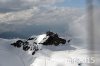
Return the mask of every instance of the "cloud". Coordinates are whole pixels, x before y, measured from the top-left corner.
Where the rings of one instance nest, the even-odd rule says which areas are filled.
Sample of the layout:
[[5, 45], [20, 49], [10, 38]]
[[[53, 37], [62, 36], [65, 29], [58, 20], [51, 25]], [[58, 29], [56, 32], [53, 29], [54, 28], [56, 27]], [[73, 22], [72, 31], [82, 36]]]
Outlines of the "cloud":
[[[52, 7], [43, 9], [36, 7], [34, 7], [34, 8], [21, 11], [16, 12], [12, 12], [8, 13], [0, 14], [0, 23], [17, 23], [15, 24], [20, 23], [26, 23], [24, 24], [28, 23], [32, 23], [30, 24], [34, 23], [41, 24], [42, 23], [46, 24], [51, 23], [55, 23], [53, 22], [58, 23], [59, 20], [59, 23], [63, 21], [64, 22], [66, 23], [67, 20], [67, 22], [71, 21], [72, 23], [72, 21], [77, 19], [78, 18], [83, 14], [81, 14], [82, 12], [78, 9], [76, 9], [72, 8], [74, 9], [70, 8], [62, 8], [54, 7], [50, 8]], [[79, 13], [76, 13], [77, 12]]]
[[[45, 31], [43, 30], [47, 31], [45, 30], [50, 29], [56, 31], [54, 32], [59, 31], [61, 33], [66, 34], [66, 33], [70, 35], [73, 40], [74, 44], [79, 45], [80, 43], [84, 43], [85, 42], [86, 34], [85, 26], [86, 20], [85, 20], [86, 18], [85, 13], [80, 9], [76, 8], [60, 7], [51, 7], [47, 8], [47, 7], [42, 8], [38, 7], [34, 7], [26, 10], [16, 12], [12, 12], [4, 13], [0, 15], [0, 23], [4, 23], [10, 25], [10, 24], [14, 25], [13, 27], [12, 25], [13, 31], [18, 31], [18, 30], [23, 32], [24, 33], [25, 33], [27, 32], [24, 32], [24, 30], [27, 31], [28, 34], [29, 33], [31, 33], [36, 32], [36, 33], [40, 31]], [[10, 26], [9, 28], [4, 28], [8, 25], [4, 26], [3, 25], [2, 30], [8, 31], [7, 30], [11, 31], [9, 30], [11, 30]], [[28, 32], [30, 30], [32, 31], [30, 32]], [[18, 26], [15, 26], [16, 24]], [[42, 28], [44, 26], [44, 29]], [[34, 26], [37, 25], [39, 26]], [[40, 26], [42, 25], [42, 27]]]
[[29, 0], [0, 0], [0, 12], [8, 12], [22, 10], [27, 9], [32, 5], [31, 2], [33, 1]]
[[[61, 33], [66, 33], [70, 35], [74, 40], [75, 38], [74, 43], [77, 44], [81, 43], [85, 41], [84, 39], [85, 39], [86, 32], [85, 23], [86, 23], [85, 19], [86, 17], [84, 11], [83, 11], [80, 9], [76, 8], [64, 7], [60, 7], [56, 6], [57, 3], [61, 3], [65, 0], [4, 0], [0, 1], [1, 4], [0, 8], [3, 8], [1, 13], [0, 14], [0, 25], [4, 24], [2, 25], [4, 26], [0, 26], [1, 34], [2, 32], [11, 31], [16, 31], [16, 32], [20, 31], [24, 33], [32, 33], [34, 32], [38, 33], [40, 31], [46, 31], [48, 29], [54, 30], [55, 32], [57, 31]], [[4, 12], [5, 10], [6, 9], [7, 9], [6, 12]], [[3, 11], [4, 13], [2, 13]], [[41, 26], [42, 24], [42, 28]], [[9, 10], [10, 9], [12, 10]], [[30, 29], [30, 32], [29, 31]]]
[[4, 13], [8, 12], [17, 11], [29, 9], [35, 7], [37, 7], [45, 5], [45, 6], [50, 5], [48, 6], [53, 5], [56, 3], [58, 3], [64, 0], [0, 0], [0, 13]]
[[[55, 5], [55, 4], [63, 2], [63, 0], [0, 0], [0, 33], [5, 32], [14, 31], [22, 33], [22, 34], [27, 33], [27, 34], [32, 33], [36, 33], [40, 34], [43, 31], [47, 31], [47, 29], [55, 30], [59, 31], [64, 34], [66, 34], [72, 38], [72, 44], [76, 45], [77, 46], [84, 47], [84, 45], [87, 49], [87, 43], [85, 43], [89, 40], [86, 39], [88, 30], [87, 31], [86, 25], [87, 27], [87, 14], [83, 8], [83, 12], [82, 10], [77, 8], [63, 7], [59, 7]], [[100, 21], [99, 17], [100, 9], [95, 9], [94, 18], [95, 16], [95, 40], [96, 44], [95, 45], [95, 49], [96, 51], [100, 50], [99, 46], [100, 40], [99, 41], [100, 36], [100, 32], [99, 28], [100, 22], [98, 21]], [[41, 26], [42, 24], [42, 28]]]
[[16, 12], [12, 12], [8, 13], [10, 12], [6, 13], [0, 14], [0, 19], [1, 23], [11, 23], [8, 21], [13, 21], [22, 20], [26, 20], [27, 19], [36, 13], [38, 10], [35, 6], [33, 9], [25, 10]]
[[82, 22], [85, 18], [84, 17], [84, 13], [79, 9], [75, 8], [71, 8], [63, 7], [65, 8], [61, 7], [62, 8], [56, 7], [52, 7], [46, 8], [46, 7], [42, 9], [43, 8], [34, 7], [33, 8], [21, 11], [15, 12], [11, 12], [0, 14], [0, 23], [11, 24], [22, 24], [31, 25], [35, 24], [42, 25], [40, 24], [45, 25], [57, 25], [55, 26], [60, 25], [66, 25], [64, 26], [69, 25], [71, 25], [71, 23], [76, 23], [82, 20]]

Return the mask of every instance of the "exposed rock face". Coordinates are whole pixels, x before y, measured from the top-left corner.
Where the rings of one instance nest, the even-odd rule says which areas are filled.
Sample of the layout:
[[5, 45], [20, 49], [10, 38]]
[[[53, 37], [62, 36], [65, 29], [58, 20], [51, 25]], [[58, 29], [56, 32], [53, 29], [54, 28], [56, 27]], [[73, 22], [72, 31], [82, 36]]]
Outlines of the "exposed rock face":
[[[42, 47], [41, 45], [53, 45], [58, 46], [60, 44], [65, 44], [66, 42], [66, 40], [62, 38], [59, 37], [57, 33], [54, 33], [49, 31], [47, 32], [46, 33], [46, 34], [39, 35], [35, 37], [32, 37], [27, 40], [22, 41], [24, 40], [19, 40], [14, 43], [10, 44], [13, 45], [13, 46], [18, 48], [22, 47], [24, 51], [28, 51], [28, 50], [32, 51], [32, 55], [34, 55], [36, 51], [40, 50]], [[41, 46], [41, 47], [40, 48], [40, 46]]]

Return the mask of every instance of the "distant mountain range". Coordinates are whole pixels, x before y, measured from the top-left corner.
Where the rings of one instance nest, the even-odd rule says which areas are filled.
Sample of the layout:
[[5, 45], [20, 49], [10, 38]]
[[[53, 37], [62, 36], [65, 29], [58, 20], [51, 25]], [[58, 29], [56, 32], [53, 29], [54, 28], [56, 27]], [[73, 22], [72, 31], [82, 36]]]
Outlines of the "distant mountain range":
[[0, 38], [8, 39], [19, 38], [28, 38], [26, 36], [16, 32], [4, 32], [0, 34]]

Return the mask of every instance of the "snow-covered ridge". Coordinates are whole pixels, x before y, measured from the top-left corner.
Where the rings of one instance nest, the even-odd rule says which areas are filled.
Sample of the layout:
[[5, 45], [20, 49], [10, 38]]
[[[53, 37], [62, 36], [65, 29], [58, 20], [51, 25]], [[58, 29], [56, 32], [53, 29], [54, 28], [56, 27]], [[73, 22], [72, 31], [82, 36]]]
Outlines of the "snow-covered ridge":
[[[16, 48], [21, 48], [25, 51], [29, 51], [30, 52], [31, 50], [33, 56], [37, 51], [42, 49], [42, 45], [53, 45], [57, 46], [61, 44], [65, 44], [66, 42], [66, 40], [62, 38], [59, 37], [57, 33], [54, 33], [49, 31], [47, 32], [45, 33], [47, 34], [43, 34], [33, 37], [28, 38], [30, 39], [22, 40], [18, 40], [10, 45], [14, 46]], [[70, 42], [70, 40], [67, 41]]]
[[[16, 48], [12, 46], [11, 47], [11, 43], [15, 42], [16, 40], [20, 40], [18, 39], [13, 39], [9, 40], [5, 39], [0, 39], [0, 65], [3, 66], [60, 66], [58, 65], [63, 66], [69, 65], [67, 66], [71, 65], [69, 66], [78, 66], [79, 63], [73, 63], [75, 64], [67, 63], [66, 59], [67, 60], [69, 58], [75, 57], [79, 56], [77, 57], [88, 57], [87, 52], [87, 50], [78, 48], [78, 50], [76, 47], [68, 45], [64, 45], [56, 46], [52, 45], [48, 46], [44, 46], [43, 44], [42, 49], [43, 50], [39, 50], [36, 54], [35, 52], [35, 55], [31, 55], [29, 52], [31, 51], [23, 51], [22, 48]], [[39, 43], [37, 44], [44, 42], [43, 39], [46, 38], [45, 40], [50, 37], [46, 36], [46, 34], [41, 34], [43, 35], [39, 35], [34, 38], [38, 39], [37, 38], [39, 39], [35, 41]], [[28, 41], [30, 44], [34, 42], [33, 40], [30, 40]], [[31, 38], [33, 38], [32, 36]], [[24, 40], [23, 38], [22, 40]]]

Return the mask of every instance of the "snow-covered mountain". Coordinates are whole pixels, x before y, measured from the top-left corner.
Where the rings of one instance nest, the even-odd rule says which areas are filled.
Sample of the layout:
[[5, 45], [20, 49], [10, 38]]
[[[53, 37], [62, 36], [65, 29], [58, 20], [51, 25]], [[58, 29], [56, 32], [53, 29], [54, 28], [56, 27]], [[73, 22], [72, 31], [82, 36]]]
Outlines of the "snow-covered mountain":
[[[86, 66], [86, 64], [84, 63], [78, 62], [80, 61], [73, 61], [73, 59], [76, 60], [83, 60], [80, 58], [86, 59], [84, 58], [88, 57], [88, 51], [84, 49], [78, 48], [77, 47], [65, 44], [66, 45], [53, 46], [55, 45], [46, 46], [41, 45], [43, 46], [41, 46], [42, 50], [40, 50], [36, 53], [34, 54], [36, 55], [32, 55], [31, 56], [30, 51], [23, 51], [22, 48], [16, 48], [13, 46], [11, 46], [11, 43], [13, 43], [18, 40], [21, 40], [19, 39], [9, 39], [11, 40], [5, 39], [0, 39], [0, 66]], [[45, 35], [47, 34], [43, 34], [35, 37], [37, 38], [35, 39], [39, 39], [35, 41], [37, 42], [39, 45], [39, 43], [43, 43], [44, 42], [43, 39], [46, 38], [45, 41], [48, 37]], [[34, 41], [32, 40], [28, 41], [29, 43], [33, 43]], [[67, 63], [70, 62], [72, 63]], [[24, 40], [23, 38], [22, 40]]]

